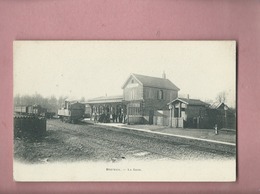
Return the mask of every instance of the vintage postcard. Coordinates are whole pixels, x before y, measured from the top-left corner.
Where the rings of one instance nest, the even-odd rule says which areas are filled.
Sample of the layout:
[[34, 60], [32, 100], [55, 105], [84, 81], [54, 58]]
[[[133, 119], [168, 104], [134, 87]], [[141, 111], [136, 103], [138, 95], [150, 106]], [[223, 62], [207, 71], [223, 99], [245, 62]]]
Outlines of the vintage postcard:
[[160, 182], [164, 181], [199, 182], [231, 182], [236, 180], [236, 136], [237, 132], [236, 121], [236, 41], [15, 41], [13, 45], [14, 51], [13, 61], [14, 95], [14, 138], [13, 173], [15, 181], [149, 181]]

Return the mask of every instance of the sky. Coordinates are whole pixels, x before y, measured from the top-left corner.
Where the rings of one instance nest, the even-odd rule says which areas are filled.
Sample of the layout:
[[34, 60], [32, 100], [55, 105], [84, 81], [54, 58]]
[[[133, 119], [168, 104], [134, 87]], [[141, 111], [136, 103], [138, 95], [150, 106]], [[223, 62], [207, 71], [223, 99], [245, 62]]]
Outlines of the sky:
[[180, 88], [179, 92], [180, 96], [187, 96], [189, 93], [189, 97], [204, 100], [215, 100], [218, 93], [225, 91], [227, 98], [227, 104], [232, 107], [235, 107], [236, 84], [236, 64], [235, 41], [14, 41], [14, 94], [27, 95], [40, 94], [45, 97], [49, 97], [53, 95], [57, 97], [64, 96], [75, 99], [79, 99], [83, 97], [86, 99], [103, 96], [120, 95], [123, 93], [122, 86], [132, 72], [133, 73], [157, 77], [161, 77], [164, 71], [167, 78]]

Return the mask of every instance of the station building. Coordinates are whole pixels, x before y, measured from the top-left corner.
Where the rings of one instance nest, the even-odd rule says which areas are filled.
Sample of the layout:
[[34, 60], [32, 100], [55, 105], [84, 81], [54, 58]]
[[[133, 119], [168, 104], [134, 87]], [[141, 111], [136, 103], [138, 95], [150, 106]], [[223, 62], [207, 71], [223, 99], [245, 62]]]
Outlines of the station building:
[[90, 99], [87, 102], [89, 107], [91, 111], [91, 115], [95, 114], [99, 115], [103, 114], [110, 115], [111, 120], [114, 116], [121, 118], [120, 122], [124, 122], [130, 124], [153, 124], [154, 120], [154, 115], [157, 110], [169, 110], [168, 104], [172, 99], [176, 99], [178, 96], [178, 92], [180, 89], [168, 79], [167, 80], [166, 76], [164, 72], [161, 78], [157, 77], [145, 76], [147, 75], [131, 74], [122, 85], [123, 94], [118, 96], [108, 96]]

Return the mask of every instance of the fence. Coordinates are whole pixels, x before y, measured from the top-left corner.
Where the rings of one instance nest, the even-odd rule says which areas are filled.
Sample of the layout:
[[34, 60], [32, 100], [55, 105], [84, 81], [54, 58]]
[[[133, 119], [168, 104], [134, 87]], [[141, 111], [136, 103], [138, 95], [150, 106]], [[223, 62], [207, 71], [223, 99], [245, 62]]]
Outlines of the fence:
[[165, 126], [169, 126], [169, 117], [165, 116], [154, 116], [153, 120], [153, 124], [156, 125]]
[[172, 127], [177, 128], [184, 128], [184, 119], [182, 118], [174, 118], [173, 116], [172, 121]]
[[15, 116], [14, 119], [14, 135], [15, 137], [30, 136], [42, 136], [46, 131], [46, 119], [42, 117], [28, 116]]

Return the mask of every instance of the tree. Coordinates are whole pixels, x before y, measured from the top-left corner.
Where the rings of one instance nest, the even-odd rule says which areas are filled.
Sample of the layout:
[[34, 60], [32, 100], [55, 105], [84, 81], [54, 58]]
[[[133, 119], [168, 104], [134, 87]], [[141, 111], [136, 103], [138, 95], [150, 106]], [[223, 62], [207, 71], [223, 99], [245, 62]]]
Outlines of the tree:
[[57, 104], [58, 102], [58, 107], [60, 108], [64, 106], [64, 104], [65, 100], [69, 97], [65, 96], [60, 96], [58, 99]]
[[81, 97], [80, 102], [85, 102], [85, 98], [83, 97]]
[[59, 107], [57, 98], [53, 95], [49, 98], [48, 99], [48, 107], [47, 107], [50, 111], [55, 112], [57, 111]]
[[204, 102], [206, 102], [208, 104], [213, 104], [215, 102], [211, 99], [205, 99]]
[[218, 94], [216, 98], [216, 101], [220, 103], [225, 103], [226, 101], [226, 96], [227, 96], [225, 91], [223, 91], [219, 93]]
[[21, 105], [21, 99], [20, 94], [16, 94], [14, 98], [14, 104], [15, 106], [20, 105]]
[[46, 102], [45, 99], [40, 95], [41, 94], [35, 93], [32, 98], [32, 102], [29, 104], [32, 104], [46, 106]]
[[59, 97], [58, 99], [53, 95], [49, 97], [44, 97], [37, 93], [33, 94], [35, 95], [22, 95], [18, 94], [14, 96], [14, 106], [19, 106], [21, 105], [26, 106], [39, 105], [45, 108], [49, 111], [53, 112], [57, 112], [58, 109], [62, 107], [62, 105], [67, 97], [62, 97], [64, 96]]

